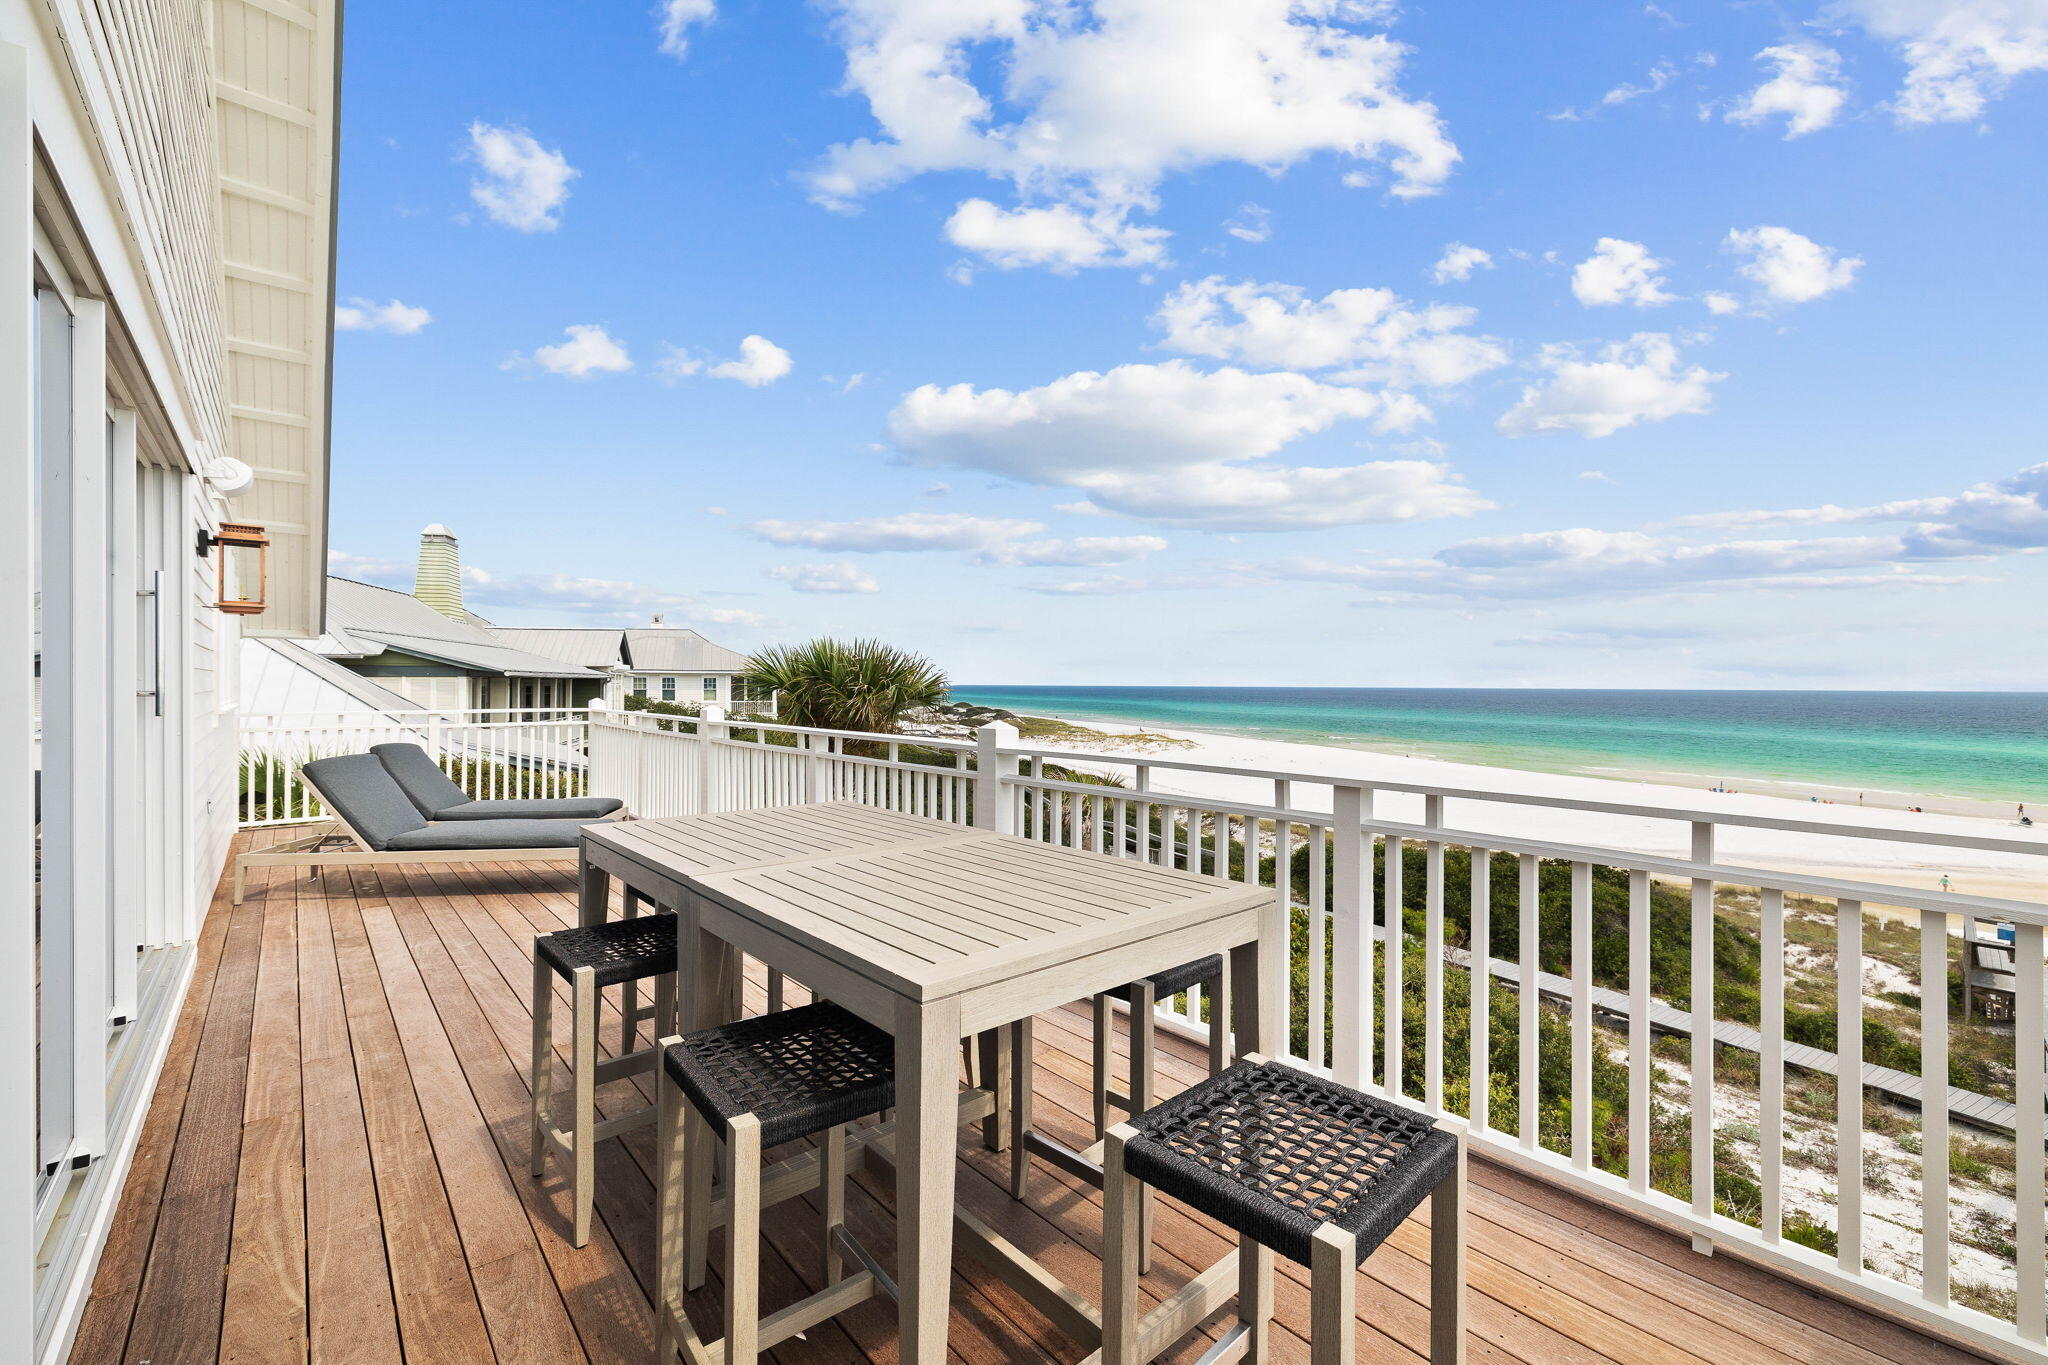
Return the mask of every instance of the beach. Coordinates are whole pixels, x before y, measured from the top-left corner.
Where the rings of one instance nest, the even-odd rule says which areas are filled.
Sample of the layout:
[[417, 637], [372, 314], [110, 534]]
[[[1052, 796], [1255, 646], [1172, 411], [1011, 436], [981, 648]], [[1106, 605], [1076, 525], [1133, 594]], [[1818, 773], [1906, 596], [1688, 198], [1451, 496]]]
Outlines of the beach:
[[[1253, 738], [1186, 729], [1056, 716], [1110, 738], [1101, 742], [1042, 741], [1044, 748], [1076, 753], [1089, 747], [1151, 760], [1153, 791], [1267, 806], [1274, 800], [1272, 779], [1243, 774], [1190, 771], [1158, 765], [1175, 763], [1262, 771], [1297, 778], [1291, 797], [1295, 809], [1329, 811], [1329, 788], [1307, 778], [1488, 790], [1591, 805], [1656, 805], [1721, 815], [1759, 817], [1811, 826], [1991, 838], [2038, 846], [2040, 852], [1979, 850], [1906, 843], [1811, 830], [1720, 827], [1716, 861], [1722, 865], [1845, 878], [1915, 889], [1937, 889], [1944, 874], [1957, 894], [2048, 903], [2048, 831], [2020, 826], [2010, 808], [1953, 797], [1923, 813], [1854, 805], [1854, 791], [1838, 788], [1834, 802], [1808, 799], [1824, 790], [1812, 784], [1750, 782], [1737, 792], [1714, 791], [1652, 772], [1598, 777], [1475, 764], [1357, 747]], [[1444, 816], [1447, 826], [1462, 831], [1675, 857], [1688, 855], [1691, 831], [1685, 821], [1590, 810], [1450, 798]], [[1424, 798], [1414, 793], [1380, 792], [1374, 814], [1394, 821], [1421, 822]], [[1089, 771], [1130, 774], [1128, 764], [1074, 764]], [[1142, 734], [1171, 738], [1173, 747], [1148, 746], [1128, 737]]]

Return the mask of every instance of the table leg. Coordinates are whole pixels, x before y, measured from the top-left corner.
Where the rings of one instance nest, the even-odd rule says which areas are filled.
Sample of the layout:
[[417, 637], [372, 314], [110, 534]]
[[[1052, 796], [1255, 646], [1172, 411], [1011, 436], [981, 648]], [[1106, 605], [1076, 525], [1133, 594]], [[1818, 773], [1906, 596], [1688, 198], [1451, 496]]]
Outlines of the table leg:
[[579, 925], [586, 927], [603, 923], [608, 916], [610, 885], [610, 874], [590, 861], [587, 855], [581, 861], [579, 880]]
[[899, 1251], [899, 1358], [903, 1365], [941, 1365], [947, 1358], [957, 1136], [958, 1047], [961, 1034], [957, 999], [923, 1004], [906, 1000], [897, 1009], [895, 1036], [898, 1089], [896, 1168]]
[[[685, 1033], [729, 1022], [734, 953], [731, 946], [702, 929], [696, 898], [686, 896], [678, 907], [678, 968], [677, 977], [679, 1032]], [[685, 1209], [683, 1287], [693, 1292], [705, 1283], [711, 1229], [700, 1211], [708, 1201], [715, 1155], [710, 1126], [695, 1120], [696, 1111], [687, 1105], [684, 1181], [695, 1211]]]

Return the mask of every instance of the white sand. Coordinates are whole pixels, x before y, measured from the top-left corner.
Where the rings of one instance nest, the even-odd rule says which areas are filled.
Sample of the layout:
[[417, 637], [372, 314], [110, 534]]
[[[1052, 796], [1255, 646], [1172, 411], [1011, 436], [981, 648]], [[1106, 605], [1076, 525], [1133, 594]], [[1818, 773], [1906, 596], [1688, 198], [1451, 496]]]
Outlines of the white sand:
[[[1956, 893], [2048, 902], [2048, 825], [2024, 829], [2013, 819], [1943, 812], [1913, 813], [1810, 801], [1754, 792], [1718, 793], [1694, 787], [1538, 772], [1326, 746], [1090, 721], [1071, 722], [1102, 733], [1168, 735], [1192, 746], [1156, 749], [1115, 744], [1107, 749], [1153, 763], [1152, 786], [1156, 791], [1265, 805], [1275, 799], [1271, 777], [1178, 770], [1161, 765], [1181, 762], [1304, 778], [1315, 777], [1497, 791], [1575, 802], [1669, 807], [1725, 815], [1749, 815], [1805, 824], [2003, 839], [2038, 846], [2039, 852], [1973, 850], [1798, 830], [1721, 827], [1716, 860], [1725, 865], [1830, 875], [1930, 890], [1947, 874]], [[1683, 857], [1689, 849], [1689, 826], [1682, 820], [1450, 798], [1445, 823], [1456, 830]], [[1422, 796], [1381, 791], [1374, 813], [1398, 821], [1422, 820]], [[1297, 809], [1329, 811], [1329, 788], [1298, 779], [1291, 798]], [[1129, 774], [1127, 765], [1076, 763], [1076, 767]], [[1039, 747], [1077, 750], [1083, 746], [1034, 741]]]

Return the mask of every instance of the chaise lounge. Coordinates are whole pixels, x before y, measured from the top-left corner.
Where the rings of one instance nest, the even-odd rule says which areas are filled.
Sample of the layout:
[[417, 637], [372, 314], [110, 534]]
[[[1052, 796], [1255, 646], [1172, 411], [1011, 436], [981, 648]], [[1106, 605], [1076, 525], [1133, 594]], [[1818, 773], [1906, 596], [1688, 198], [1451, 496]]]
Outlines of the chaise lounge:
[[372, 746], [371, 750], [418, 810], [429, 822], [507, 819], [549, 819], [594, 820], [612, 815], [623, 807], [621, 799], [608, 797], [478, 800], [467, 794], [444, 773], [425, 749], [417, 744], [392, 742]]
[[[580, 798], [564, 802], [521, 801], [461, 802], [456, 808], [482, 804], [501, 811], [547, 808], [554, 816], [490, 814], [431, 819], [393, 772], [385, 755], [374, 753], [323, 758], [303, 764], [299, 773], [329, 812], [329, 822], [302, 839], [236, 857], [232, 903], [243, 903], [247, 870], [265, 867], [306, 867], [315, 871], [328, 866], [381, 866], [486, 861], [495, 862], [564, 861], [576, 858], [583, 826], [606, 821], [602, 814], [619, 810], [622, 803], [609, 798]], [[431, 767], [431, 760], [414, 746], [379, 746], [383, 748], [412, 748]], [[579, 812], [593, 807], [602, 808], [596, 817]], [[462, 795], [451, 781], [447, 789]]]

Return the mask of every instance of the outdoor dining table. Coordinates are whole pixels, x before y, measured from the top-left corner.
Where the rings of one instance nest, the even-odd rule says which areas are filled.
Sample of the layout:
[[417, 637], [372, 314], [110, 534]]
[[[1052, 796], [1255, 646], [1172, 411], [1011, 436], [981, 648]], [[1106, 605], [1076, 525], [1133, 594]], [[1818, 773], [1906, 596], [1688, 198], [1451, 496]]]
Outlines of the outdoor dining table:
[[[950, 1278], [956, 1241], [1089, 1347], [1099, 1345], [1101, 1319], [1092, 1302], [955, 1206], [961, 1041], [1214, 952], [1231, 954], [1232, 1020], [1239, 1053], [1265, 1050], [1278, 1029], [1278, 1000], [1260, 1000], [1262, 937], [1275, 953], [1282, 927], [1273, 891], [1152, 864], [849, 803], [829, 802], [588, 826], [583, 837], [580, 913], [586, 925], [606, 918], [611, 881], [680, 917], [678, 997], [684, 1031], [726, 1023], [736, 1005], [740, 955], [751, 956], [890, 1032], [895, 1039], [898, 1106], [891, 1139], [867, 1150], [896, 1168], [900, 1358], [907, 1365], [935, 1365], [946, 1358]], [[1207, 1274], [1184, 1292], [1198, 1322], [1241, 1286]], [[1086, 1159], [1033, 1140], [1066, 1169], [1086, 1173]], [[1028, 1106], [1030, 1061], [1016, 1058], [1016, 1099]]]

